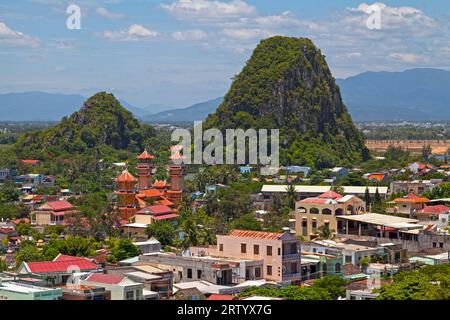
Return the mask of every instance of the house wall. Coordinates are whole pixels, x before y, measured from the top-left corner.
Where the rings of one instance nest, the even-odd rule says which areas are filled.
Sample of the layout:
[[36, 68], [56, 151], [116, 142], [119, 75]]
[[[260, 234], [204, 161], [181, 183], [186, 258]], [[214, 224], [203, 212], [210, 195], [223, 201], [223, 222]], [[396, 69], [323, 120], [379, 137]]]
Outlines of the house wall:
[[[366, 205], [364, 201], [356, 197], [344, 203], [330, 204], [313, 204], [297, 202], [296, 204], [295, 217], [295, 229], [296, 235], [310, 238], [312, 235], [317, 234], [320, 227], [325, 225], [327, 220], [329, 225], [329, 229], [337, 233], [337, 225], [336, 212], [342, 212], [342, 215], [346, 215], [360, 213], [364, 213], [366, 209]], [[311, 209], [315, 209], [314, 208], [319, 210], [319, 214], [310, 213]], [[331, 214], [323, 214], [323, 209], [327, 209], [331, 210]], [[353, 207], [353, 211], [347, 211], [349, 205]], [[302, 225], [306, 218], [306, 230]], [[313, 229], [313, 221], [316, 221], [316, 227]], [[300, 212], [302, 209], [306, 209], [306, 213]]]
[[152, 223], [151, 215], [146, 215], [138, 214], [136, 215], [135, 216], [135, 223], [150, 224]]
[[34, 213], [35, 217], [35, 221], [36, 225], [49, 225], [51, 221], [51, 214], [48, 212], [43, 212], [35, 211]]
[[[255, 239], [247, 238], [234, 237], [223, 235], [217, 235], [217, 255], [223, 257], [231, 257], [241, 259], [257, 260], [262, 259], [264, 260], [263, 270], [261, 270], [263, 277], [268, 280], [281, 282], [282, 266], [282, 241], [278, 240]], [[246, 244], [246, 253], [241, 253], [241, 244]], [[254, 254], [254, 245], [259, 245], [259, 254]], [[272, 247], [272, 256], [267, 255], [267, 247]], [[272, 266], [272, 275], [267, 275], [268, 266]], [[220, 251], [220, 245], [223, 244], [223, 251]]]

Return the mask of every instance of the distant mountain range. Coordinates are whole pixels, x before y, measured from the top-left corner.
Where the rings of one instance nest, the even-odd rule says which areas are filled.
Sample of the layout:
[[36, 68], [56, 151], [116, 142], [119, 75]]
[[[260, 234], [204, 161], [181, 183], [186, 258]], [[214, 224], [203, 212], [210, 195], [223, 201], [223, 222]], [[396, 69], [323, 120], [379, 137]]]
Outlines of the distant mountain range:
[[413, 69], [402, 72], [367, 72], [342, 80], [337, 80], [344, 102], [349, 109], [354, 121], [389, 120], [407, 120], [411, 121], [450, 120], [450, 71], [436, 69]]
[[193, 105], [189, 107], [185, 108], [174, 109], [168, 110], [144, 117], [143, 120], [147, 122], [160, 122], [164, 123], [179, 122], [186, 122], [201, 121], [205, 119], [210, 113], [213, 113], [222, 102], [224, 97], [220, 97], [215, 99]]
[[[450, 120], [450, 71], [435, 69], [413, 69], [402, 72], [367, 72], [345, 79], [337, 79], [344, 102], [355, 121], [373, 121], [400, 120], [415, 121]], [[79, 109], [86, 98], [80, 95], [70, 95], [54, 93], [34, 92], [0, 94], [0, 121], [57, 121]], [[119, 100], [122, 105], [137, 117], [147, 122], [154, 122], [167, 123], [203, 120], [210, 114], [214, 112], [223, 101], [222, 97], [183, 108], [174, 109], [167, 105], [156, 104], [141, 108], [131, 105], [123, 100]]]

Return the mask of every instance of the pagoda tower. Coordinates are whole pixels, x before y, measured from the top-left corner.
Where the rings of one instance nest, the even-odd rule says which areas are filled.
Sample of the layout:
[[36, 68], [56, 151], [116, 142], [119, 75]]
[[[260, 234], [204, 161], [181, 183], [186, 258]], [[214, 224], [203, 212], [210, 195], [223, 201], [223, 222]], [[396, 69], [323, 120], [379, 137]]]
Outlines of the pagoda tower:
[[182, 193], [184, 188], [184, 176], [186, 175], [185, 170], [184, 164], [180, 161], [186, 157], [180, 153], [179, 149], [175, 149], [171, 156], [172, 161], [181, 162], [180, 164], [173, 164], [169, 166], [170, 188], [167, 192], [167, 198], [174, 203], [179, 203], [182, 197]]
[[138, 181], [139, 190], [143, 190], [151, 188], [153, 175], [153, 170], [155, 167], [153, 163], [154, 156], [149, 153], [146, 148], [143, 153], [138, 156], [138, 164], [136, 168], [137, 169]]
[[115, 179], [116, 185], [117, 204], [119, 211], [121, 219], [127, 220], [136, 214], [137, 209], [136, 208], [136, 183], [138, 180], [131, 174], [126, 170], [125, 170]]

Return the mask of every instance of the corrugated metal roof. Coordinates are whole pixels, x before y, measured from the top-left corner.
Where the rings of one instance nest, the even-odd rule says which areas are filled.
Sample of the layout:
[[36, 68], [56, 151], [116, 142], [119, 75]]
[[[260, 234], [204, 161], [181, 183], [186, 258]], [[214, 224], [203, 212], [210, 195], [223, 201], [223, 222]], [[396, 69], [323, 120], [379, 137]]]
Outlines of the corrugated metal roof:
[[234, 229], [236, 230], [231, 230], [228, 235], [229, 236], [245, 238], [264, 239], [274, 240], [278, 240], [280, 236], [284, 235], [281, 233], [257, 231], [240, 230]]

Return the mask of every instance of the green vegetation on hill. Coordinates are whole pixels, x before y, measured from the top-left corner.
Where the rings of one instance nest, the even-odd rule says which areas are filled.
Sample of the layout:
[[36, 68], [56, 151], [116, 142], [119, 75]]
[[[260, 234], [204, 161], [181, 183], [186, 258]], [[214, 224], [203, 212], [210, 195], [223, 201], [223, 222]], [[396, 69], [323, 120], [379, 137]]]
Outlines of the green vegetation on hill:
[[208, 116], [204, 127], [214, 127], [224, 130], [228, 128], [253, 128], [280, 129], [282, 148], [282, 163], [292, 163], [312, 166], [318, 168], [349, 164], [353, 162], [367, 159], [369, 154], [364, 145], [364, 137], [354, 124], [342, 101], [339, 89], [328, 67], [324, 56], [309, 39], [277, 36], [260, 42], [241, 73], [235, 77], [229, 91], [215, 113]]
[[16, 144], [16, 153], [30, 158], [45, 159], [57, 156], [79, 154], [90, 154], [94, 153], [101, 156], [121, 150], [127, 150], [131, 152], [139, 152], [142, 148], [145, 140], [155, 135], [153, 127], [140, 124], [129, 111], [122, 107], [112, 94], [101, 92], [88, 99], [80, 110], [68, 117], [64, 117], [58, 125], [46, 130], [28, 133], [20, 138]]

